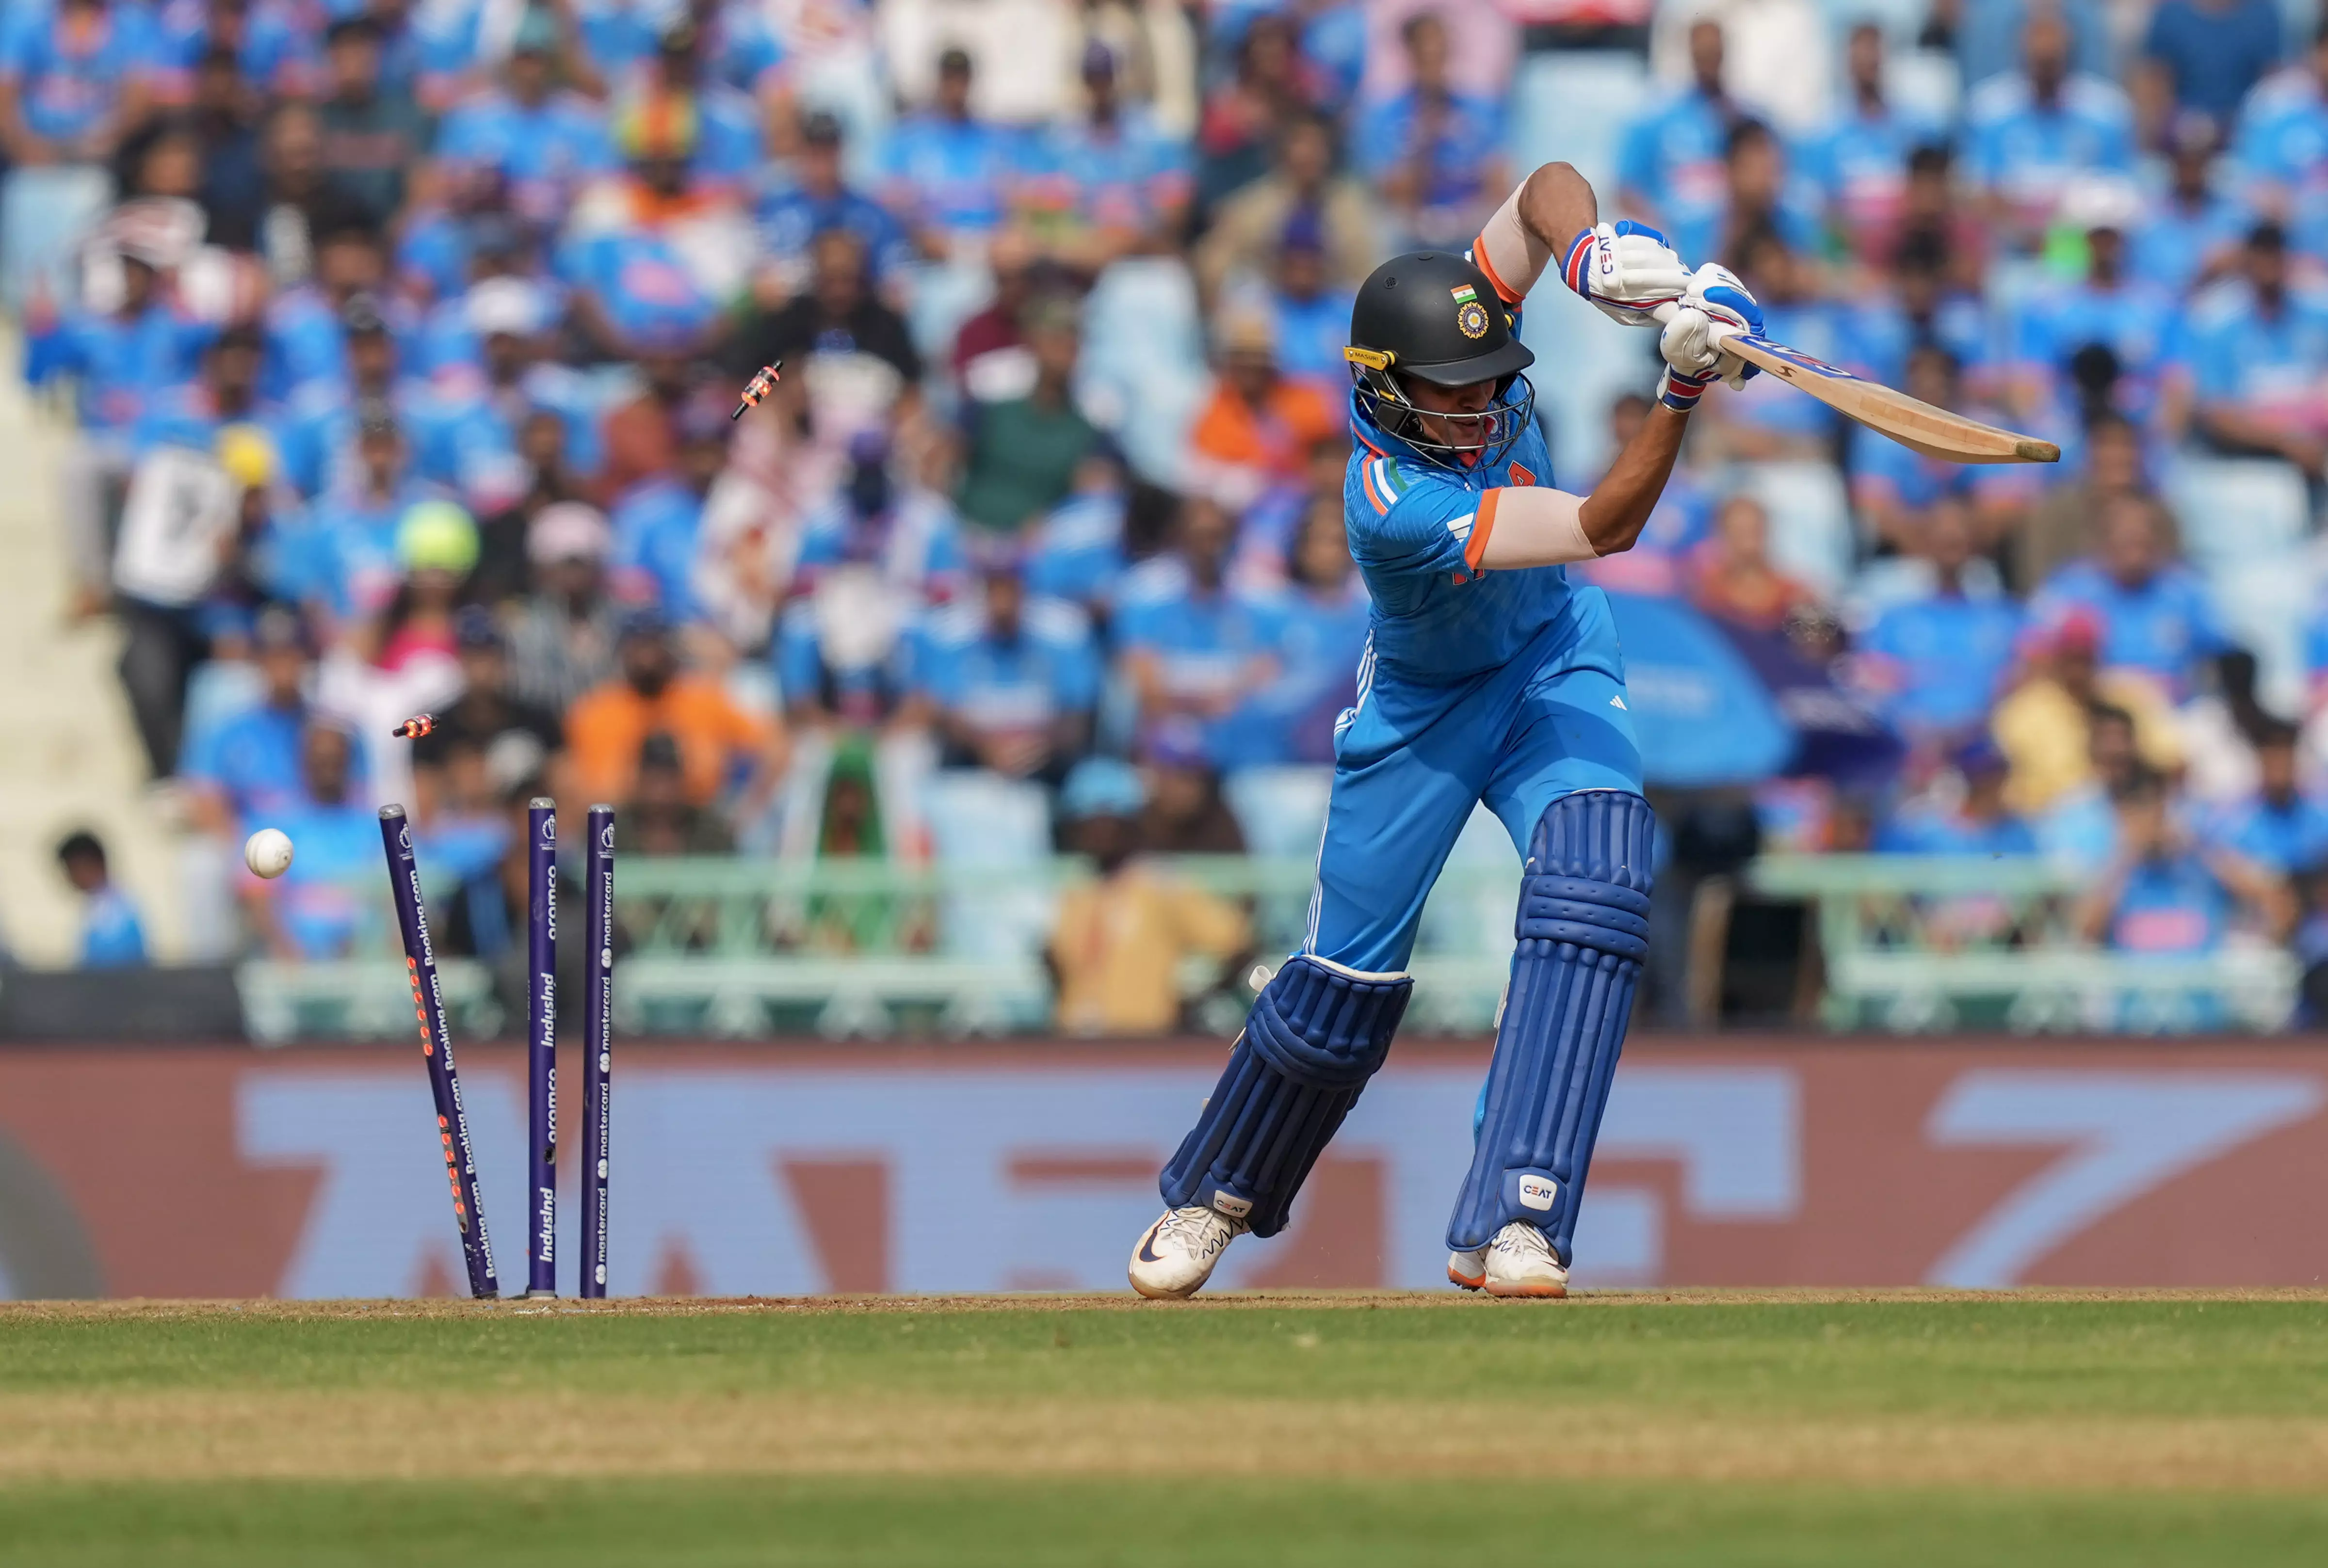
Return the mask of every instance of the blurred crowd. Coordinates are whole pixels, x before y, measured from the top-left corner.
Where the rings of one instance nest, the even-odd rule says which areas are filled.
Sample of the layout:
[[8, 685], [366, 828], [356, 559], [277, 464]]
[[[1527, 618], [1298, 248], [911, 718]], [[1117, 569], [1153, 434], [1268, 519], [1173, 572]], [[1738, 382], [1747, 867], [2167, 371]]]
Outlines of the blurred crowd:
[[[1255, 780], [1329, 763], [1335, 716], [1351, 702], [1368, 606], [1342, 533], [1350, 293], [1385, 255], [1467, 241], [1536, 152], [1526, 125], [1610, 118], [1602, 211], [1658, 223], [1689, 261], [1727, 261], [1764, 301], [1770, 336], [1938, 404], [2060, 441], [2060, 469], [1950, 467], [1863, 434], [1770, 378], [1711, 399], [1642, 546], [1582, 574], [1790, 643], [1904, 742], [1884, 776], [1777, 779], [1752, 793], [1753, 839], [1765, 848], [2061, 855], [2095, 872], [2097, 939], [2157, 950], [2306, 930], [2302, 878], [2328, 856], [2305, 673], [2328, 670], [2328, 623], [2307, 642], [2309, 539], [2328, 456], [2328, 36], [2295, 0], [8, 0], [0, 43], [0, 290], [22, 322], [30, 382], [69, 388], [79, 430], [60, 469], [79, 609], [123, 623], [122, 677], [152, 769], [190, 829], [185, 884], [198, 956], [343, 952], [376, 867], [375, 806], [406, 799], [452, 899], [451, 947], [492, 957], [512, 943], [512, 826], [530, 795], [619, 804], [625, 854], [928, 856], [1009, 832], [950, 783], [970, 775], [1047, 802], [1103, 802], [1125, 850], [1284, 853]], [[2272, 550], [2202, 552], [2201, 531], [2246, 526], [2247, 499], [2194, 508], [2173, 486], [2187, 463], [2231, 460], [2256, 502], [2297, 509]], [[1605, 453], [1647, 406], [1551, 396], [1556, 451]], [[231, 845], [264, 824], [298, 845], [282, 884], [241, 877]], [[1639, 65], [1625, 95], [1558, 98], [1564, 61]], [[1812, 539], [1797, 484], [1808, 470], [1841, 499], [1842, 533]], [[118, 931], [100, 846], [73, 843], [67, 868]], [[1556, 304], [1535, 319], [1541, 384], [1570, 379]], [[1231, 911], [1206, 910], [1198, 949], [1228, 961], [1246, 941]], [[731, 420], [745, 380], [781, 361], [767, 403]], [[424, 709], [438, 728], [410, 746], [388, 733]]]

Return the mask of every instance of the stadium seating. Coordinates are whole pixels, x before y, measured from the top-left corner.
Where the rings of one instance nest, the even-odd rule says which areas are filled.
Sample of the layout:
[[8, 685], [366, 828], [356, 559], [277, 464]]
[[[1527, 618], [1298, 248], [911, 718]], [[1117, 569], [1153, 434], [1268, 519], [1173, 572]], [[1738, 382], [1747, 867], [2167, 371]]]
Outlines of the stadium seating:
[[1185, 265], [1173, 258], [1131, 258], [1112, 264], [1099, 278], [1084, 308], [1084, 353], [1078, 377], [1078, 394], [1097, 422], [1111, 426], [1134, 471], [1158, 483], [1171, 483], [1181, 471], [1187, 432], [1207, 387], [1203, 328], [1194, 280]]
[[1935, 124], [1952, 123], [1961, 98], [1961, 82], [1956, 61], [1943, 53], [1929, 51], [1912, 51], [1893, 53], [1885, 63], [1886, 89], [1892, 101], [1903, 109], [1918, 113]]
[[1515, 74], [1508, 148], [1514, 167], [1526, 170], [1550, 160], [1567, 160], [1601, 191], [1613, 191], [1622, 129], [1657, 92], [1644, 64], [1636, 55], [1619, 51], [1574, 51], [1530, 55], [1522, 61]]
[[2218, 610], [2230, 636], [2258, 658], [2258, 697], [2273, 711], [2292, 715], [2305, 708], [2305, 622], [2317, 598], [2311, 559], [2300, 551], [2286, 550], [2220, 564], [2207, 573]]
[[2294, 549], [2311, 529], [2310, 504], [2302, 473], [2291, 464], [2273, 459], [2192, 458], [2178, 460], [2166, 480], [2166, 496], [2177, 518], [2184, 554], [2203, 568], [2282, 555]]
[[922, 812], [931, 836], [934, 860], [950, 870], [1000, 873], [991, 889], [982, 876], [974, 889], [957, 882], [939, 907], [939, 940], [942, 950], [959, 958], [1000, 959], [1038, 950], [1052, 921], [1052, 902], [1047, 890], [1030, 887], [1012, 873], [1047, 863], [1051, 854], [1050, 799], [1041, 785], [978, 771], [947, 770], [931, 775], [922, 789]]

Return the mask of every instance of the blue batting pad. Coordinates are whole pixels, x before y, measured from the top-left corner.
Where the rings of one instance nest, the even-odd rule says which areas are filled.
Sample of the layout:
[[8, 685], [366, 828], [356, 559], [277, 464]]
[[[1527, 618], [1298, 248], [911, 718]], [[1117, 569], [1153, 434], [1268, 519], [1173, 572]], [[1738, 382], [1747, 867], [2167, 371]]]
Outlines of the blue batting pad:
[[1253, 1234], [1267, 1237], [1283, 1228], [1295, 1194], [1370, 1078], [1382, 1064], [1413, 985], [1410, 975], [1359, 972], [1310, 955], [1296, 955], [1265, 985], [1197, 1124], [1161, 1173], [1160, 1190], [1169, 1207], [1202, 1206], [1248, 1222]]
[[1647, 946], [1655, 817], [1645, 799], [1629, 792], [1593, 791], [1563, 796], [1547, 807], [1532, 837], [1516, 919], [1517, 947], [1484, 1097], [1473, 1161], [1448, 1231], [1449, 1246], [1459, 1251], [1484, 1245], [1507, 1222], [1522, 1220], [1545, 1230], [1564, 1264], [1569, 1260], [1577, 1209]]

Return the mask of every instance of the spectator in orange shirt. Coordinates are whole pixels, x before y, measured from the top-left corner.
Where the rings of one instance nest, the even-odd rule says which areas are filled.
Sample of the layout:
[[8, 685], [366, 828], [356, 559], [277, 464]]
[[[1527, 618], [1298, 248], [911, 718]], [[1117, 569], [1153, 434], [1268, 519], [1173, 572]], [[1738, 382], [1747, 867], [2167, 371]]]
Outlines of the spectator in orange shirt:
[[747, 820], [765, 807], [782, 776], [786, 749], [780, 725], [741, 708], [715, 681], [681, 669], [669, 627], [655, 610], [636, 611], [625, 623], [617, 648], [619, 675], [577, 698], [567, 715], [567, 738], [576, 781], [588, 799], [628, 803], [633, 796], [642, 748], [652, 736], [668, 735], [679, 750], [689, 801], [709, 806], [735, 773], [746, 775], [735, 815]]
[[1307, 454], [1315, 443], [1343, 432], [1346, 415], [1316, 385], [1284, 378], [1276, 359], [1276, 324], [1266, 312], [1243, 302], [1224, 311], [1216, 330], [1218, 367], [1215, 387], [1190, 434], [1192, 487], [1238, 513], [1272, 484], [1300, 482]]
[[1817, 603], [1814, 591], [1780, 571], [1769, 558], [1769, 518], [1761, 503], [1749, 495], [1733, 495], [1724, 501], [1716, 513], [1713, 537], [1693, 549], [1688, 561], [1690, 597], [1706, 613], [1750, 630], [1774, 631], [1783, 627], [1790, 611]]

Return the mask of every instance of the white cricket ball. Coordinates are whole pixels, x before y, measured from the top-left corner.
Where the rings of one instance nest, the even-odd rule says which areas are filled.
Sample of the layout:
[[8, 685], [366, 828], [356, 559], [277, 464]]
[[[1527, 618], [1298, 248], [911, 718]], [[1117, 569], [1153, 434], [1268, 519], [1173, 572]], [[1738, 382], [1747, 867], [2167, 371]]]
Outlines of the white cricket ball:
[[263, 828], [249, 836], [244, 849], [245, 863], [251, 872], [261, 878], [271, 879], [280, 876], [291, 865], [294, 851], [292, 842], [286, 834], [275, 828]]

